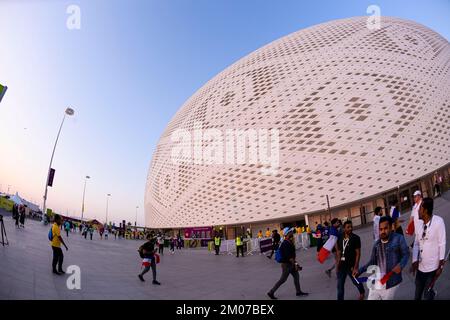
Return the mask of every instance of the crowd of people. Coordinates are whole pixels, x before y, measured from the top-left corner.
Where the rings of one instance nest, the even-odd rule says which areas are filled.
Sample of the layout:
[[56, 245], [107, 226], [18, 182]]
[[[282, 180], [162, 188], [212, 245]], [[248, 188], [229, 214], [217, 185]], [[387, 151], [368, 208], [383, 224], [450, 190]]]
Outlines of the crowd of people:
[[26, 206], [24, 205], [14, 204], [12, 210], [12, 217], [15, 221], [15, 225], [18, 229], [26, 227], [25, 226], [26, 210]]
[[[416, 300], [426, 299], [433, 300], [436, 294], [434, 286], [442, 272], [447, 257], [445, 252], [446, 246], [445, 221], [434, 213], [434, 199], [422, 197], [421, 191], [415, 191], [414, 196], [414, 205], [405, 235], [400, 225], [398, 209], [394, 207], [384, 214], [381, 207], [374, 208], [373, 231], [370, 259], [361, 263], [361, 238], [353, 232], [353, 225], [351, 220], [342, 221], [336, 218], [321, 225], [316, 223], [316, 231], [307, 226], [287, 227], [281, 230], [266, 230], [265, 237], [273, 239], [268, 259], [274, 258], [281, 265], [281, 276], [267, 294], [271, 299], [276, 299], [275, 292], [292, 274], [297, 296], [305, 296], [309, 294], [301, 290], [299, 272], [302, 268], [296, 259], [296, 245], [294, 235], [298, 234], [302, 239], [301, 244], [309, 242], [303, 240], [303, 234], [309, 239], [309, 234], [317, 240], [317, 259], [322, 264], [328, 259], [332, 264], [324, 271], [330, 278], [334, 269], [336, 273], [337, 300], [343, 300], [345, 296], [345, 282], [348, 277], [358, 292], [358, 299], [362, 300], [366, 298], [365, 282], [368, 292], [367, 300], [393, 300], [402, 280], [402, 274], [408, 266], [411, 257], [412, 262], [408, 271], [415, 275], [415, 291], [413, 295]], [[145, 281], [144, 276], [151, 268], [153, 276], [153, 284], [160, 285], [156, 278], [156, 266], [164, 252], [164, 247], [168, 246], [172, 255], [183, 247], [182, 235], [168, 237], [162, 232], [149, 231], [144, 235], [147, 241], [138, 249], [142, 262], [143, 270], [138, 276], [141, 281]], [[62, 264], [64, 255], [61, 249], [61, 244], [68, 250], [61, 236], [61, 231], [65, 230], [67, 238], [71, 232], [79, 232], [86, 239], [88, 234], [91, 240], [95, 229], [92, 224], [84, 223], [77, 224], [70, 221], [63, 221], [59, 215], [55, 215], [49, 236], [53, 252], [52, 271], [56, 274], [63, 274]], [[236, 257], [244, 256], [244, 242], [252, 235], [248, 229], [246, 235], [239, 235], [235, 237]], [[107, 239], [110, 231], [117, 237], [117, 229], [101, 226], [97, 230], [101, 239]], [[223, 235], [216, 231], [213, 240], [215, 254], [219, 256]], [[13, 212], [13, 216], [20, 221], [21, 207], [16, 207]], [[261, 229], [256, 237], [260, 240], [264, 238]], [[411, 244], [407, 244], [406, 236], [413, 238]]]
[[[433, 300], [436, 295], [435, 284], [442, 272], [444, 265], [448, 258], [446, 254], [446, 239], [445, 222], [441, 217], [434, 214], [434, 200], [430, 198], [422, 198], [421, 191], [415, 191], [414, 196], [414, 204], [406, 234], [414, 238], [410, 247], [407, 244], [405, 236], [399, 222], [399, 214], [396, 208], [392, 208], [388, 214], [383, 215], [383, 208], [377, 207], [374, 212], [373, 227], [373, 241], [370, 258], [366, 263], [361, 264], [361, 238], [353, 232], [353, 226], [351, 220], [343, 222], [336, 218], [331, 221], [331, 225], [325, 222], [324, 227], [319, 226], [315, 232], [318, 241], [317, 252], [318, 261], [323, 263], [328, 255], [334, 258], [331, 267], [324, 271], [330, 278], [332, 270], [336, 269], [337, 287], [337, 300], [344, 300], [345, 292], [345, 281], [348, 276], [359, 293], [358, 300], [364, 300], [366, 291], [363, 284], [367, 283], [368, 292], [367, 300], [391, 300], [395, 298], [395, 294], [402, 281], [402, 273], [407, 267], [411, 255], [413, 260], [408, 271], [415, 275], [415, 292], [411, 295], [416, 300]], [[290, 273], [293, 277], [297, 295], [307, 295], [300, 290], [299, 277], [298, 271], [302, 269], [296, 261], [295, 248], [293, 238], [294, 228], [285, 228], [283, 240], [280, 245], [280, 237], [275, 229], [273, 233], [273, 250], [267, 257], [271, 258], [275, 252], [276, 259], [281, 265], [282, 273], [280, 279], [267, 294], [272, 299], [276, 299], [275, 292], [287, 279]], [[365, 272], [373, 276], [364, 277]]]

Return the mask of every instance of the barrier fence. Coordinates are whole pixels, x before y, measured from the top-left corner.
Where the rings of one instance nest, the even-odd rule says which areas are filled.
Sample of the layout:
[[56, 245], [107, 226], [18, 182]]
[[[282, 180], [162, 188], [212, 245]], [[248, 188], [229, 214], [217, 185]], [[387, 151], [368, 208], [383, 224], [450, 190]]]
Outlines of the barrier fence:
[[[264, 254], [272, 251], [272, 238], [254, 238], [250, 239], [243, 239], [244, 251], [244, 255]], [[306, 232], [294, 235], [295, 244], [296, 248], [302, 248], [306, 250], [311, 246], [310, 235]], [[235, 240], [221, 240], [220, 253], [228, 255], [236, 255], [236, 245]], [[207, 246], [209, 251], [212, 253], [215, 253], [214, 249], [215, 247], [213, 241], [209, 241]]]

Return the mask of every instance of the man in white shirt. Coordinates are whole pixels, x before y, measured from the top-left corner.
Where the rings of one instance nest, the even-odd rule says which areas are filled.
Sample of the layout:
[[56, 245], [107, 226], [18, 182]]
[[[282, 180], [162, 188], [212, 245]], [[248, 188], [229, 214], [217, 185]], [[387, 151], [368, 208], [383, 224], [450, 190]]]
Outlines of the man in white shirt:
[[433, 199], [429, 198], [424, 198], [419, 209], [419, 218], [421, 222], [420, 226], [415, 226], [416, 231], [419, 230], [419, 236], [417, 232], [414, 244], [412, 272], [415, 273], [417, 272], [415, 282], [416, 287], [415, 294], [415, 300], [421, 300], [422, 296], [427, 300], [433, 300], [434, 296], [433, 285], [442, 272], [445, 261], [446, 237], [445, 224], [442, 218], [433, 214]]
[[378, 239], [379, 241], [379, 222], [382, 215], [382, 208], [380, 207], [376, 207], [374, 211], [373, 226], [373, 235], [374, 241], [375, 243]]
[[413, 195], [414, 197], [414, 206], [413, 206], [410, 218], [410, 222], [411, 224], [411, 220], [414, 224], [414, 233], [417, 239], [420, 235], [421, 230], [420, 226], [422, 222], [419, 218], [419, 209], [421, 205], [422, 201], [422, 196], [421, 191], [417, 190], [418, 191], [415, 191]]

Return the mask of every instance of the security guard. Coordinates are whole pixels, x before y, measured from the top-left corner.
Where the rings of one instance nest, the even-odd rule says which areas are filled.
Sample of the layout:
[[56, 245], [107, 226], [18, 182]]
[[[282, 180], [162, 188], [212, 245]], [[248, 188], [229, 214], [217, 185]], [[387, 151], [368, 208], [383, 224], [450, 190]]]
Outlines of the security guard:
[[220, 248], [221, 244], [221, 238], [219, 234], [217, 232], [214, 238], [214, 239], [215, 253], [216, 251], [215, 255], [219, 255]]
[[239, 257], [239, 251], [241, 251], [241, 254], [243, 258], [244, 256], [243, 239], [243, 237], [241, 236], [237, 236], [235, 242], [236, 240], [236, 246], [237, 256], [235, 257]]

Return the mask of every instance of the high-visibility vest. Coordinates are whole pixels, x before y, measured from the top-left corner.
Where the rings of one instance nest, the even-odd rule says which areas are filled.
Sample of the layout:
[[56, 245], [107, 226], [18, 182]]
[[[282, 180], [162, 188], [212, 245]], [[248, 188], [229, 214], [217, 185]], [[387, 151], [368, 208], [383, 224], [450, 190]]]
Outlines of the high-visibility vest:
[[240, 237], [236, 237], [236, 246], [238, 246], [242, 245], [242, 242]]
[[214, 242], [215, 240], [215, 244], [216, 246], [220, 245], [220, 237], [215, 237], [214, 240], [215, 238]]
[[268, 229], [265, 234], [267, 236], [265, 237], [270, 237], [271, 235], [270, 231]]

